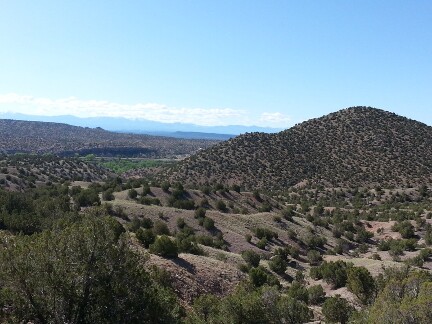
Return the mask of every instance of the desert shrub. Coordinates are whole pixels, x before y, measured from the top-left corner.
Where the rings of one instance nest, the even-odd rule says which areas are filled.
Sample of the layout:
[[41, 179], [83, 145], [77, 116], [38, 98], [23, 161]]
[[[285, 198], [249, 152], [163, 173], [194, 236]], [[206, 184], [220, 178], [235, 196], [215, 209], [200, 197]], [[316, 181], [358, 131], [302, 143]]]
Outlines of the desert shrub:
[[407, 267], [397, 268], [389, 268], [385, 270], [383, 274], [379, 276], [377, 281], [378, 295], [369, 309], [364, 315], [368, 323], [430, 323], [432, 296], [432, 279], [430, 274], [424, 271], [412, 271]]
[[197, 218], [204, 218], [206, 214], [206, 210], [204, 208], [200, 207], [196, 209], [194, 213], [194, 217]]
[[257, 242], [256, 246], [260, 249], [264, 249], [263, 250], [266, 248], [268, 241], [265, 237], [263, 238]]
[[85, 207], [97, 205], [100, 205], [100, 199], [97, 191], [94, 191], [90, 189], [83, 189], [85, 190], [81, 190], [75, 195], [73, 197], [75, 204], [79, 207]]
[[176, 234], [176, 243], [178, 248], [178, 252], [188, 253], [198, 255], [203, 255], [204, 253], [203, 249], [202, 248], [198, 246], [197, 242], [195, 241], [195, 237], [186, 232], [182, 231]]
[[342, 298], [338, 295], [339, 296], [328, 298], [324, 303], [322, 307], [322, 312], [326, 319], [326, 322], [331, 323], [339, 323], [343, 324], [347, 323], [350, 316], [353, 313], [354, 309], [346, 300]]
[[154, 222], [153, 230], [156, 235], [170, 235], [170, 232], [166, 223], [165, 223], [162, 221], [158, 220]]
[[214, 221], [213, 219], [209, 217], [205, 217], [203, 221], [203, 227], [207, 230], [212, 230], [216, 227], [214, 225]]
[[246, 233], [245, 238], [248, 243], [251, 243], [252, 235], [248, 234], [247, 235]]
[[267, 203], [263, 203], [258, 209], [258, 211], [263, 213], [264, 212], [270, 212], [272, 208], [270, 204], [266, 202]]
[[320, 285], [316, 285], [308, 288], [308, 300], [309, 304], [314, 305], [320, 305], [325, 299], [325, 293], [323, 287]]
[[209, 195], [211, 191], [211, 188], [209, 186], [206, 186], [202, 187], [201, 191], [206, 195]]
[[258, 239], [261, 239], [266, 238], [267, 240], [271, 240], [276, 237], [277, 237], [276, 233], [266, 228], [264, 228], [258, 227], [254, 229], [254, 233]]
[[161, 203], [159, 199], [158, 198], [150, 197], [141, 197], [139, 200], [140, 203], [144, 205], [161, 205]]
[[152, 228], [154, 224], [152, 220], [152, 219], [145, 217], [141, 220], [141, 226], [146, 229], [148, 229]]
[[138, 217], [134, 217], [129, 225], [129, 230], [133, 232], [135, 232], [140, 228], [142, 224], [139, 218]]
[[180, 229], [183, 229], [186, 225], [186, 223], [184, 219], [182, 218], [178, 218], [176, 222], [177, 223], [177, 227]]
[[317, 264], [322, 261], [322, 257], [321, 255], [318, 251], [314, 250], [310, 250], [309, 252], [308, 250], [307, 256], [308, 260], [311, 265], [313, 265]]
[[281, 215], [283, 218], [289, 221], [292, 221], [295, 214], [294, 209], [293, 210], [292, 206], [289, 206], [282, 210]]
[[293, 281], [290, 288], [289, 289], [287, 295], [292, 298], [303, 302], [306, 304], [308, 303], [308, 291], [306, 287], [304, 285], [297, 281]]
[[149, 248], [149, 246], [155, 242], [156, 236], [151, 229], [147, 229], [139, 228], [136, 232], [136, 237], [145, 248]]
[[373, 278], [367, 269], [363, 267], [352, 267], [347, 270], [347, 286], [348, 290], [355, 294], [359, 298], [362, 303], [367, 304], [373, 298], [375, 291], [375, 282]]
[[150, 245], [150, 252], [167, 258], [176, 258], [178, 255], [178, 248], [176, 243], [171, 240], [168, 236], [164, 235], [162, 235], [156, 239], [154, 243]]
[[285, 259], [281, 256], [280, 255], [276, 255], [269, 261], [269, 265], [270, 269], [279, 274], [284, 274], [287, 268], [287, 263]]
[[401, 234], [402, 238], [407, 239], [413, 238], [415, 234], [414, 231], [414, 227], [411, 223], [410, 221], [405, 221], [397, 223], [392, 227], [392, 230], [399, 232]]
[[113, 195], [114, 190], [111, 188], [108, 189], [104, 191], [103, 191], [102, 195], [102, 199], [105, 201], [111, 201], [115, 199], [114, 194]]
[[168, 192], [170, 187], [170, 183], [165, 181], [163, 183], [162, 181], [161, 188], [164, 192]]
[[227, 208], [225, 202], [222, 200], [217, 200], [216, 204], [216, 208], [221, 211], [226, 211]]
[[298, 247], [294, 246], [289, 246], [289, 253], [294, 259], [298, 259], [300, 255], [300, 251]]
[[129, 190], [128, 193], [128, 197], [131, 199], [136, 199], [138, 195], [138, 192], [134, 189], [133, 188]]
[[251, 283], [256, 287], [260, 287], [266, 284], [272, 286], [279, 286], [280, 284], [278, 280], [272, 275], [267, 272], [262, 266], [258, 266], [258, 267], [251, 268], [249, 271], [249, 278]]
[[210, 295], [205, 295], [200, 297], [195, 301], [193, 310], [186, 322], [198, 324], [199, 323], [306, 323], [312, 319], [312, 313], [304, 303], [296, 300], [280, 293], [276, 287], [263, 287], [259, 289], [255, 289], [248, 284], [242, 284], [229, 296], [221, 298]]
[[145, 184], [143, 185], [142, 196], [145, 196], [151, 193], [151, 189], [149, 185], [147, 184]]
[[303, 239], [304, 242], [309, 248], [314, 249], [318, 247], [323, 248], [327, 241], [326, 238], [318, 235], [310, 234]]
[[322, 279], [335, 288], [339, 288], [345, 286], [347, 281], [347, 271], [352, 265], [344, 262], [344, 261], [339, 260], [335, 262], [331, 261], [332, 262], [325, 262], [320, 266], [311, 268], [310, 274], [312, 278], [317, 279]]
[[235, 184], [232, 186], [232, 190], [238, 193], [240, 193], [241, 188], [240, 187], [239, 185]]
[[282, 220], [281, 216], [276, 215], [274, 216], [273, 217], [273, 221], [277, 222], [275, 223], [280, 223]]
[[241, 255], [242, 255], [242, 257], [246, 262], [249, 266], [253, 267], [257, 267], [259, 264], [261, 257], [259, 254], [252, 250], [246, 250], [248, 251], [243, 251]]

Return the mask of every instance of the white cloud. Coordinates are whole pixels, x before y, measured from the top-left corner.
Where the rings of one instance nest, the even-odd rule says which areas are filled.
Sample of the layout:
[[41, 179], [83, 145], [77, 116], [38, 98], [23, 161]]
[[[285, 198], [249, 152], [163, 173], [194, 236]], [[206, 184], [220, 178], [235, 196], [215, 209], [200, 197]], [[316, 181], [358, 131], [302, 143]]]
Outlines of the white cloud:
[[145, 119], [155, 121], [171, 123], [175, 122], [195, 124], [209, 126], [230, 125], [234, 124], [241, 125], [252, 125], [272, 127], [283, 127], [291, 120], [286, 116], [278, 112], [267, 112], [255, 117], [245, 110], [226, 108], [192, 108], [170, 107], [162, 104], [148, 103], [124, 104], [100, 100], [83, 100], [73, 97], [59, 99], [41, 98], [11, 93], [13, 94], [0, 94], [0, 111], [36, 115], [56, 116], [63, 115], [73, 115], [79, 117], [120, 117], [132, 119]]
[[261, 124], [263, 124], [276, 125], [273, 127], [278, 127], [287, 128], [288, 126], [291, 122], [291, 118], [279, 112], [266, 112], [261, 114], [261, 119], [260, 117]]

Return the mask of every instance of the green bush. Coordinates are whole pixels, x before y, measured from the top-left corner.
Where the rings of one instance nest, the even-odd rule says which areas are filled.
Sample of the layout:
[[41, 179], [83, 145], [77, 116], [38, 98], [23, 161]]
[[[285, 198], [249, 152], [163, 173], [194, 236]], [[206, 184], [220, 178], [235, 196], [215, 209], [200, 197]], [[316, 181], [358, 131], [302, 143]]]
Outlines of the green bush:
[[323, 287], [320, 285], [316, 285], [308, 288], [308, 298], [309, 304], [314, 305], [320, 305], [325, 299], [325, 293]]
[[310, 250], [309, 252], [308, 250], [307, 256], [308, 260], [311, 265], [315, 265], [322, 261], [322, 257], [320, 253], [318, 251], [314, 250]]
[[352, 267], [347, 270], [347, 286], [348, 290], [355, 294], [360, 300], [363, 304], [367, 304], [373, 298], [375, 291], [375, 282], [373, 278], [367, 269], [363, 267]]
[[299, 300], [305, 303], [306, 305], [308, 302], [308, 291], [304, 285], [297, 281], [293, 281], [288, 291], [288, 296], [294, 298], [295, 300]]
[[225, 202], [222, 200], [218, 200], [216, 203], [216, 208], [219, 210], [224, 212], [224, 210], [225, 212], [227, 208]]
[[165, 181], [165, 183], [164, 181], [161, 185], [161, 189], [165, 192], [168, 192], [170, 187], [170, 183]]
[[353, 313], [354, 309], [346, 300], [342, 298], [338, 295], [339, 296], [328, 298], [324, 303], [322, 307], [322, 312], [326, 319], [326, 322], [331, 323], [339, 323], [343, 324], [347, 323], [350, 316]]
[[242, 257], [246, 262], [246, 263], [252, 267], [257, 267], [259, 264], [261, 257], [259, 254], [252, 250], [246, 250], [248, 251], [243, 251], [241, 255], [242, 255]]
[[203, 227], [207, 230], [213, 230], [215, 228], [214, 224], [214, 220], [208, 217], [205, 217], [203, 221]]
[[158, 220], [154, 223], [153, 230], [156, 235], [170, 235], [170, 232], [166, 223], [165, 223], [162, 221]]
[[113, 218], [89, 215], [79, 221], [59, 228], [54, 231], [45, 231], [40, 234], [4, 239], [1, 243], [4, 248], [0, 253], [0, 272], [2, 288], [8, 291], [8, 305], [12, 305], [7, 313], [1, 312], [2, 322], [73, 323], [178, 323], [180, 319], [180, 308], [173, 293], [152, 281], [143, 266], [143, 257], [132, 251], [126, 236], [119, 234], [119, 225]]
[[102, 193], [102, 199], [105, 201], [111, 201], [115, 199], [114, 194], [113, 195], [114, 190], [111, 188], [110, 188], [106, 190]]
[[156, 239], [154, 243], [150, 245], [150, 252], [167, 258], [176, 258], [178, 255], [178, 248], [176, 243], [171, 240], [168, 236], [164, 235], [162, 235]]
[[406, 239], [413, 238], [415, 234], [414, 230], [414, 226], [412, 225], [410, 221], [405, 221], [397, 223], [392, 227], [392, 230], [399, 232], [401, 234], [402, 238]]
[[257, 242], [256, 246], [260, 249], [263, 249], [263, 251], [266, 247], [268, 242], [266, 238], [265, 237], [263, 238]]
[[156, 236], [151, 229], [147, 229], [139, 228], [136, 232], [136, 236], [139, 241], [143, 244], [145, 248], [149, 248], [149, 246], [155, 242]]
[[279, 274], [284, 274], [287, 268], [287, 263], [285, 259], [280, 255], [275, 255], [277, 256], [272, 257], [270, 261], [269, 260], [269, 265], [270, 269]]
[[138, 195], [137, 191], [136, 190], [132, 188], [132, 190], [131, 188], [128, 192], [128, 197], [131, 199], [136, 199]]
[[206, 214], [206, 210], [204, 208], [200, 207], [199, 208], [195, 210], [194, 215], [194, 216], [196, 219], [200, 218], [204, 218]]

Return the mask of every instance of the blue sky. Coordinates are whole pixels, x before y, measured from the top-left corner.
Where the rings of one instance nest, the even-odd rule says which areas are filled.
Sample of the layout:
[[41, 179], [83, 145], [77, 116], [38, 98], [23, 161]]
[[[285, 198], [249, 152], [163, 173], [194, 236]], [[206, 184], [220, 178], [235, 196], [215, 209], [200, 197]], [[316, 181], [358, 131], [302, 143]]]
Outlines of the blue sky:
[[39, 1], [0, 0], [0, 113], [8, 111], [46, 115], [72, 114], [79, 116], [122, 116], [130, 118], [144, 118], [168, 122], [191, 122], [206, 125], [241, 124], [280, 127], [288, 127], [298, 122], [351, 106], [364, 105], [385, 109], [432, 125], [432, 1], [363, 0], [289, 1], [264, 0], [196, 1], [95, 1]]

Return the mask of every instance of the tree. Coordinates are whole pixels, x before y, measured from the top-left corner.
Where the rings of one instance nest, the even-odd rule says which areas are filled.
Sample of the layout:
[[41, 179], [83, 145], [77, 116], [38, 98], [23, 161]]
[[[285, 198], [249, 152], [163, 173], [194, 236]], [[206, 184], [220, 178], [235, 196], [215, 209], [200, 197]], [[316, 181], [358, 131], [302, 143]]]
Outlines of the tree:
[[375, 291], [375, 282], [373, 278], [367, 269], [363, 267], [353, 267], [348, 269], [347, 274], [347, 286], [348, 290], [355, 294], [364, 304], [368, 303], [373, 298]]
[[324, 262], [321, 266], [321, 271], [322, 277], [327, 283], [331, 284], [334, 288], [338, 288], [342, 287], [346, 285], [347, 277], [347, 268], [353, 264], [348, 264], [343, 261], [339, 260], [335, 262], [331, 261], [332, 262]]
[[167, 290], [154, 284], [142, 266], [142, 257], [130, 250], [128, 239], [122, 226], [112, 218], [87, 216], [79, 222], [64, 226], [52, 231], [47, 231], [29, 236], [12, 237], [2, 240], [3, 248], [0, 253], [0, 278], [9, 304], [13, 305], [10, 311], [15, 320], [21, 322], [60, 323], [156, 323], [179, 322], [179, 308], [174, 295]]
[[310, 304], [314, 305], [318, 305], [322, 303], [324, 301], [325, 297], [325, 293], [323, 287], [320, 285], [316, 285], [308, 288], [308, 300]]
[[308, 303], [308, 291], [304, 285], [301, 282], [297, 281], [293, 281], [292, 285], [291, 286], [288, 291], [288, 296], [294, 298], [292, 299], [303, 301], [304, 303]]
[[341, 298], [339, 294], [335, 297], [331, 297], [326, 300], [323, 305], [322, 310], [323, 314], [325, 317], [327, 322], [332, 323], [337, 323], [346, 324], [351, 314], [354, 310], [345, 299]]

